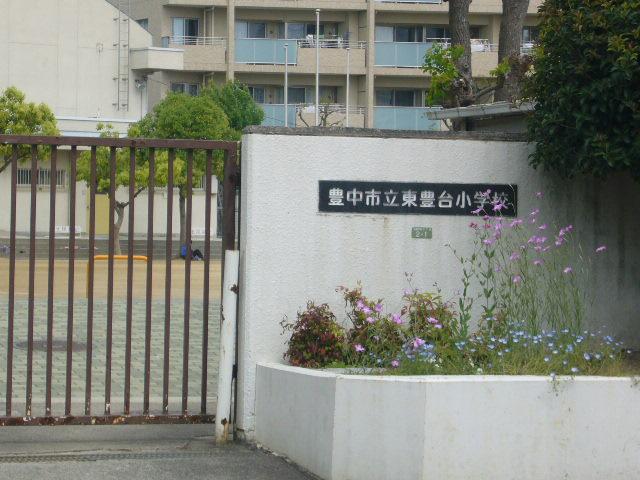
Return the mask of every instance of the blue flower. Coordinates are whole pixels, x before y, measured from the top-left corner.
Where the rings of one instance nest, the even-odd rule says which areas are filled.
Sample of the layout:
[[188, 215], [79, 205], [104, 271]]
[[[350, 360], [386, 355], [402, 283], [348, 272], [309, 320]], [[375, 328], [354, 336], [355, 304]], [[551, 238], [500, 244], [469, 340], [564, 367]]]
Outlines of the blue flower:
[[591, 356], [590, 354], [585, 352], [583, 355], [583, 356], [586, 361], [590, 361], [591, 360]]
[[571, 370], [572, 373], [578, 373], [579, 371], [580, 370], [576, 367], [572, 367]]
[[544, 361], [547, 362], [551, 361], [550, 360], [550, 359], [547, 355], [545, 358], [544, 356]]

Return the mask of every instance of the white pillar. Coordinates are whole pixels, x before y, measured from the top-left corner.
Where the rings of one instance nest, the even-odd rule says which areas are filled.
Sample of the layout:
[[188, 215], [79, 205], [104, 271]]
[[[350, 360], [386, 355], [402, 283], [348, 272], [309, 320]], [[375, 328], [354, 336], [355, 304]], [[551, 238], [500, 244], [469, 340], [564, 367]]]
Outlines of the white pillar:
[[236, 324], [237, 314], [237, 293], [239, 265], [239, 251], [226, 250], [225, 254], [224, 265], [222, 311], [221, 320], [219, 365], [216, 414], [215, 421], [216, 427], [215, 431], [217, 444], [221, 444], [227, 442], [230, 427], [233, 367], [235, 360]]
[[349, 109], [350, 101], [349, 97], [350, 91], [350, 47], [347, 47], [347, 65], [346, 88], [346, 127], [349, 127], [349, 113], [350, 115]]
[[319, 126], [320, 122], [319, 105], [320, 107], [319, 90], [320, 92], [319, 79], [319, 73], [320, 63], [319, 59], [320, 49], [319, 41], [320, 19], [320, 9], [316, 9], [316, 64], [315, 93], [316, 97], [315, 114], [315, 122], [316, 126]]
[[285, 123], [285, 127], [289, 127], [288, 120], [288, 44], [284, 44], [285, 56], [285, 68], [284, 91], [284, 109]]

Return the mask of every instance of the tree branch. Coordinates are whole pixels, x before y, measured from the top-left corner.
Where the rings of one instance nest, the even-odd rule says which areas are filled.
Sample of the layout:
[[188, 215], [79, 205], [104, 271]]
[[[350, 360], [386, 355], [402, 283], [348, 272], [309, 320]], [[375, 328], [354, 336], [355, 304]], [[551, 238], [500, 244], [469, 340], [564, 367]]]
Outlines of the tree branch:
[[9, 166], [11, 162], [10, 159], [4, 158], [3, 157], [3, 162], [4, 163], [0, 164], [0, 173], [1, 173]]

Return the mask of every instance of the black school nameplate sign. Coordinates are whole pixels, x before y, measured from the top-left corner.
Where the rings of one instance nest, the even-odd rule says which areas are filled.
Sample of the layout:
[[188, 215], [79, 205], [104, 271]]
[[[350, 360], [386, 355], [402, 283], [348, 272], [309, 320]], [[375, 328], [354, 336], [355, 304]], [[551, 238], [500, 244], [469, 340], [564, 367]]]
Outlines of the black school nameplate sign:
[[[319, 185], [319, 212], [342, 213], [435, 215], [474, 216], [480, 207], [483, 215], [517, 217], [517, 185], [487, 184], [379, 182], [357, 181], [340, 181], [320, 180]], [[499, 209], [494, 211], [494, 204], [502, 205]]]

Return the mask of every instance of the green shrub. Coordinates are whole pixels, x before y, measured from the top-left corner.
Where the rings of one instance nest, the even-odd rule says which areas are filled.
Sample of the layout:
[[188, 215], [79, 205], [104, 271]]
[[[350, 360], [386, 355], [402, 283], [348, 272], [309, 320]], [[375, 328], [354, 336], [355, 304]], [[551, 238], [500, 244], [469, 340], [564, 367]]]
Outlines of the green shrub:
[[317, 368], [324, 367], [335, 362], [341, 362], [343, 358], [343, 351], [345, 342], [344, 329], [337, 323], [334, 315], [327, 304], [317, 305], [308, 301], [306, 310], [299, 312], [295, 323], [288, 323], [285, 318], [281, 323], [284, 332], [288, 331], [292, 333], [288, 343], [288, 348], [284, 356], [294, 366]]

